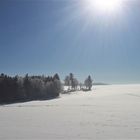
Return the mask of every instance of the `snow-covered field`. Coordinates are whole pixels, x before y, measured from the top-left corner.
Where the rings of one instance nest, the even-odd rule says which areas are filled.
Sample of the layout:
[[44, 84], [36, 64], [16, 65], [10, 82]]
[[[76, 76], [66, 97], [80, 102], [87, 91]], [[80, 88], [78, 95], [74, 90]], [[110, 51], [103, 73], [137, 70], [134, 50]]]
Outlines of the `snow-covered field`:
[[131, 140], [140, 139], [140, 85], [108, 85], [106, 86], [95, 86], [92, 91], [88, 92], [83, 92], [79, 91], [68, 95], [61, 95], [61, 97], [53, 100], [43, 101], [35, 101], [23, 103], [12, 104], [10, 105], [0, 106], [0, 140], [4, 140], [7, 139], [12, 140], [26, 139], [33, 140], [37, 139], [54, 140], [90, 140], [96, 140], [100, 139], [105, 140]]

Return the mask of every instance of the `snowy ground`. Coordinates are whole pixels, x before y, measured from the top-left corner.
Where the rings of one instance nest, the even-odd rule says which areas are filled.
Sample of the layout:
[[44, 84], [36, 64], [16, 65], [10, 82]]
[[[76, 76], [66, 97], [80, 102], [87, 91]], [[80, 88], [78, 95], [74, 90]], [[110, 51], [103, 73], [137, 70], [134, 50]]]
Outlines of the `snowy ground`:
[[14, 104], [10, 105], [0, 106], [0, 140], [4, 140], [7, 139], [12, 140], [26, 139], [33, 140], [37, 139], [54, 140], [96, 140], [100, 139], [105, 140], [131, 140], [140, 139], [140, 85], [109, 85], [105, 86], [95, 86], [92, 91], [88, 92], [79, 92], [73, 93], [69, 95], [61, 95], [61, 97], [57, 99], [46, 101], [33, 101], [31, 102]]

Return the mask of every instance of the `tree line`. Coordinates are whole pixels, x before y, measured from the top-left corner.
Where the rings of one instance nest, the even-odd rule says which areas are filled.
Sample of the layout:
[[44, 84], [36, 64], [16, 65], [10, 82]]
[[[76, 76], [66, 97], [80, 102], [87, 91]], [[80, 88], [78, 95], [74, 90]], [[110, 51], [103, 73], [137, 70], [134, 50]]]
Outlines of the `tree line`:
[[[56, 74], [53, 76], [34, 76], [36, 75], [30, 76], [27, 74], [24, 76], [14, 76], [12, 77], [2, 73], [1, 75], [0, 73], [0, 103], [7, 103], [24, 101], [37, 100], [43, 100], [47, 99], [54, 98], [58, 97], [61, 91], [63, 90], [61, 82], [58, 74]], [[83, 84], [79, 82], [78, 81], [74, 76], [74, 74], [70, 73], [69, 75], [65, 77], [64, 81], [64, 85], [67, 86], [68, 86], [68, 92], [74, 91], [79, 89], [80, 90], [91, 90], [92, 86], [92, 80], [90, 75], [86, 78]]]
[[4, 74], [1, 74], [0, 77], [0, 103], [4, 103], [20, 101], [33, 100], [41, 100], [58, 97], [61, 90], [62, 89], [60, 79], [58, 74], [56, 74], [53, 76], [30, 76], [27, 74], [23, 77], [16, 76], [12, 77]]
[[68, 86], [68, 90], [70, 91], [77, 90], [79, 86], [79, 91], [80, 90], [91, 90], [93, 82], [93, 81], [90, 75], [86, 78], [83, 84], [79, 82], [78, 81], [74, 76], [75, 75], [71, 73], [65, 77], [64, 81], [64, 85], [67, 86]]

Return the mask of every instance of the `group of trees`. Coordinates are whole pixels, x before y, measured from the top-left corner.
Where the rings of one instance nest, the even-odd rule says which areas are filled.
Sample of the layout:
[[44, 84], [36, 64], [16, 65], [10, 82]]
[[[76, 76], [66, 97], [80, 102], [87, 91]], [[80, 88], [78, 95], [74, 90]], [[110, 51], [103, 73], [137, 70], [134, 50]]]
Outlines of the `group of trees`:
[[69, 75], [65, 77], [64, 81], [66, 86], [68, 86], [68, 89], [75, 90], [76, 90], [78, 85], [78, 81], [71, 72]]
[[89, 75], [84, 82], [86, 89], [91, 90], [92, 84], [92, 80], [90, 75]]
[[28, 100], [40, 100], [57, 97], [61, 91], [61, 84], [60, 79], [58, 74], [55, 74], [53, 77], [49, 76], [48, 77], [44, 76], [28, 76], [28, 74], [27, 73], [24, 77], [14, 76], [16, 77], [11, 77], [4, 74], [1, 74], [0, 77], [0, 103], [9, 102], [21, 101]]
[[[16, 76], [12, 77], [4, 74], [1, 74], [0, 77], [0, 103], [14, 102], [18, 101], [35, 100], [40, 100], [58, 97], [62, 89], [62, 87], [60, 79], [58, 74], [56, 74], [52, 77], [53, 76], [30, 76], [27, 74], [23, 77]], [[91, 90], [92, 85], [92, 81], [91, 76], [88, 76], [84, 82], [84, 84], [79, 83], [72, 73], [71, 73], [67, 76], [66, 76], [64, 81], [66, 86], [68, 86], [68, 90], [71, 91], [77, 90], [79, 86], [81, 91], [81, 89], [86, 90]]]
[[64, 82], [65, 85], [68, 86], [68, 90], [76, 90], [79, 85], [81, 91], [81, 89], [91, 90], [93, 80], [92, 80], [90, 75], [85, 79], [84, 84], [78, 82], [78, 81], [71, 72], [69, 75], [65, 77]]

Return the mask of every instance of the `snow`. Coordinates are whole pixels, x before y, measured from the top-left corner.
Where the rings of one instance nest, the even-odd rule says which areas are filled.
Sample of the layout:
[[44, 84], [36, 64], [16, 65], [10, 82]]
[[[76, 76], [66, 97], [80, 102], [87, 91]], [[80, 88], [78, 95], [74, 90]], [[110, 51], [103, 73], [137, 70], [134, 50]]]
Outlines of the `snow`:
[[92, 91], [86, 92], [79, 91], [69, 94], [65, 95], [61, 95], [60, 98], [44, 101], [36, 101], [0, 106], [0, 140], [13, 140], [26, 139], [33, 140], [37, 139], [54, 140], [98, 140], [96, 139], [103, 140], [121, 140], [140, 139], [140, 85], [112, 85], [98, 86], [94, 86]]

